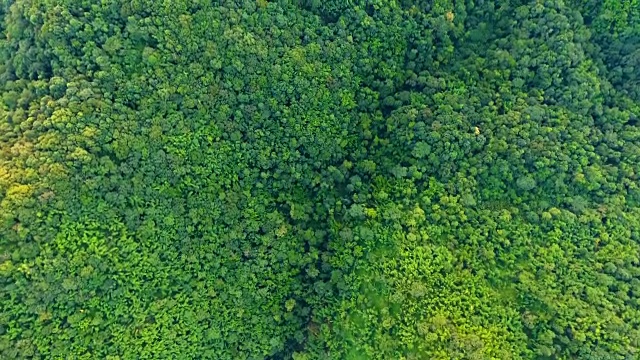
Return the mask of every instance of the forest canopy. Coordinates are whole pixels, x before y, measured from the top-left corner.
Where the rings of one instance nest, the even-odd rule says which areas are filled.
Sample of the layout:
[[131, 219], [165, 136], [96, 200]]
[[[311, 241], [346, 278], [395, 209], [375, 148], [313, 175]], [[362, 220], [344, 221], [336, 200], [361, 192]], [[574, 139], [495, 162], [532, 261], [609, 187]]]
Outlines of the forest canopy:
[[570, 359], [625, 360], [640, 357], [640, 0], [234, 0], [0, 0], [0, 359], [348, 359]]

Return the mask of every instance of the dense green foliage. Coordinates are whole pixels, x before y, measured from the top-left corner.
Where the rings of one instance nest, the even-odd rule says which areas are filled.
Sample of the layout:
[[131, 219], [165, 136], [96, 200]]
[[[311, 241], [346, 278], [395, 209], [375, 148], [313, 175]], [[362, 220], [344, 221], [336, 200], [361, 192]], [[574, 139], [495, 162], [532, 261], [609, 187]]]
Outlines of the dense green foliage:
[[637, 0], [541, 0], [529, 1], [449, 0], [243, 0], [231, 1], [189, 0], [0, 0], [0, 358], [106, 359], [637, 359], [640, 353], [640, 5]]

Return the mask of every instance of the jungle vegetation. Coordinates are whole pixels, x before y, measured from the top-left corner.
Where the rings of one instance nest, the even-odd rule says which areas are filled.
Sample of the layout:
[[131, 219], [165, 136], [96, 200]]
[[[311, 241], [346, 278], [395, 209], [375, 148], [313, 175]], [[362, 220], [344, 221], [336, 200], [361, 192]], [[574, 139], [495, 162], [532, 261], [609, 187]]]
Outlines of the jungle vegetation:
[[628, 360], [640, 358], [640, 1], [634, 0], [33, 0], [0, 0], [0, 359], [348, 359], [565, 359]]

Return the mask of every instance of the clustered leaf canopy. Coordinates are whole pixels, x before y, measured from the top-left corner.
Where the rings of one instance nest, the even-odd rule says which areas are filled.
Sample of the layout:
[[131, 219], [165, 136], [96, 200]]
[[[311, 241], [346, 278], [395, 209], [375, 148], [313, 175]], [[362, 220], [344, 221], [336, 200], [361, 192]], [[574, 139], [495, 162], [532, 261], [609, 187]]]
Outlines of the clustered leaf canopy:
[[637, 0], [428, 0], [169, 0], [0, 0], [0, 359], [348, 359], [572, 359], [623, 360], [640, 358], [640, 4]]

